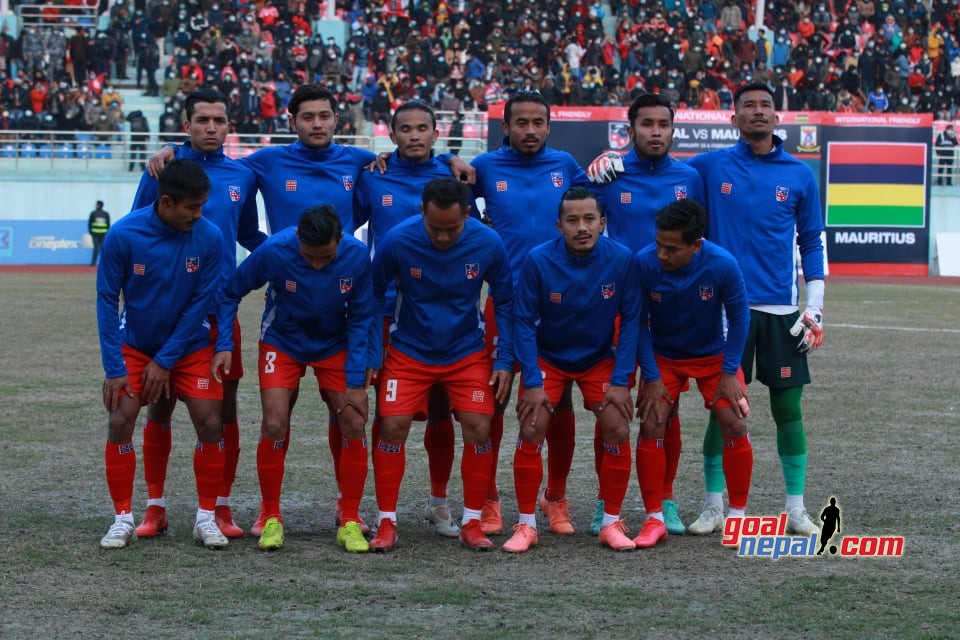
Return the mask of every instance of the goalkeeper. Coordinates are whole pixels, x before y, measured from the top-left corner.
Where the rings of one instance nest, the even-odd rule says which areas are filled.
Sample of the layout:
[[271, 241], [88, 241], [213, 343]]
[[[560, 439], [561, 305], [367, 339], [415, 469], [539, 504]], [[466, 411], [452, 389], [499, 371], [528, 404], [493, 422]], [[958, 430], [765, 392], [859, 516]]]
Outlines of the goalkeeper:
[[[739, 130], [741, 139], [733, 147], [704, 153], [691, 159], [688, 163], [700, 172], [704, 182], [709, 216], [708, 238], [733, 254], [740, 264], [748, 292], [750, 327], [741, 364], [747, 383], [752, 380], [755, 357], [757, 379], [769, 388], [772, 415], [777, 427], [777, 446], [786, 486], [787, 533], [807, 536], [820, 531], [806, 513], [803, 497], [807, 465], [807, 448], [801, 408], [802, 387], [810, 382], [807, 353], [823, 344], [822, 314], [824, 291], [823, 221], [817, 184], [811, 168], [785, 152], [783, 141], [773, 133], [777, 121], [773, 91], [764, 83], [752, 82], [736, 90], [732, 123]], [[712, 414], [704, 443], [706, 502], [701, 517], [687, 528], [690, 533], [708, 534], [722, 527], [722, 440], [716, 417]], [[797, 248], [806, 285], [806, 303], [799, 310]]]

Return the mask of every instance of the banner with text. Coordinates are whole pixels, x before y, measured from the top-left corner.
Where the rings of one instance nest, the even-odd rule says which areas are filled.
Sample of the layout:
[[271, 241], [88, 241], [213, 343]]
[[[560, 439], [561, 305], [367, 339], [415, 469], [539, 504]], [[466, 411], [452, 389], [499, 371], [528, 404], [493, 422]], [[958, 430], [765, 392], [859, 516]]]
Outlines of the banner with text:
[[92, 255], [92, 239], [88, 233], [86, 220], [0, 220], [0, 265], [89, 265]]

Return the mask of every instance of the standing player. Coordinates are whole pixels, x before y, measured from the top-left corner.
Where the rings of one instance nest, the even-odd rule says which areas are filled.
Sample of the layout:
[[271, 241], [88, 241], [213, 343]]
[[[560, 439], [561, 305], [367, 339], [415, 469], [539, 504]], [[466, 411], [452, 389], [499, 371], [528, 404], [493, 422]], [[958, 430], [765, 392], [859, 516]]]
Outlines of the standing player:
[[[405, 465], [405, 443], [414, 414], [425, 409], [428, 391], [437, 384], [443, 386], [461, 425], [464, 447], [461, 468], [464, 502], [460, 541], [469, 548], [483, 550], [494, 547], [481, 531], [480, 518], [493, 466], [493, 449], [490, 439], [490, 421], [496, 403], [504, 403], [512, 382], [513, 354], [510, 340], [513, 308], [513, 289], [509, 263], [501, 240], [494, 232], [470, 216], [468, 187], [451, 178], [429, 181], [422, 193], [422, 218], [409, 218], [390, 231], [374, 260], [376, 308], [383, 309], [387, 287], [395, 281], [398, 302], [380, 377], [378, 407], [382, 418], [380, 440], [373, 453], [380, 528], [369, 546], [376, 551], [390, 551], [397, 543], [397, 502]], [[485, 280], [498, 300], [497, 320], [504, 329], [493, 370], [484, 350], [482, 325], [479, 312], [481, 290]], [[375, 341], [375, 352], [382, 344]]]
[[[563, 193], [572, 186], [589, 186], [586, 174], [569, 153], [548, 148], [547, 141], [550, 131], [550, 106], [540, 93], [521, 91], [510, 98], [505, 105], [503, 127], [505, 138], [500, 149], [482, 154], [470, 163], [476, 172], [475, 197], [484, 199], [486, 206], [485, 216], [502, 239], [508, 254], [515, 285], [518, 280], [523, 261], [532, 248], [557, 236], [555, 213], [558, 209]], [[557, 405], [554, 418], [546, 432], [548, 446], [548, 481], [540, 506], [549, 517], [551, 531], [568, 535], [574, 533], [565, 496], [567, 479], [572, 462], [575, 440], [575, 419], [568, 390]], [[482, 518], [484, 533], [500, 533], [503, 528], [495, 467]], [[494, 296], [487, 297], [484, 313], [487, 350], [491, 357], [497, 356], [498, 330]], [[503, 433], [503, 410], [501, 406], [493, 419], [491, 429], [495, 466]]]
[[201, 217], [210, 187], [209, 179], [195, 162], [176, 159], [160, 174], [157, 201], [150, 206], [135, 210], [116, 223], [106, 239], [97, 278], [97, 314], [104, 371], [103, 402], [110, 415], [105, 455], [107, 482], [116, 513], [115, 521], [99, 544], [106, 549], [123, 548], [136, 539], [131, 509], [136, 462], [132, 433], [142, 405], [178, 397], [187, 404], [198, 438], [193, 460], [199, 503], [193, 537], [209, 548], [225, 548], [227, 541], [215, 522], [214, 507], [223, 472], [224, 460], [221, 426], [222, 386], [210, 376], [214, 352], [206, 319], [220, 283], [223, 256], [221, 235], [215, 225]]
[[[739, 88], [735, 94], [735, 112], [731, 122], [740, 132], [740, 141], [732, 147], [699, 155], [688, 162], [703, 176], [708, 206], [708, 237], [732, 253], [741, 267], [747, 287], [751, 321], [742, 363], [746, 381], [751, 381], [755, 356], [758, 380], [769, 387], [771, 410], [777, 426], [777, 446], [786, 485], [787, 531], [805, 537], [819, 531], [806, 512], [803, 499], [807, 464], [807, 448], [801, 408], [802, 387], [810, 381], [806, 353], [823, 343], [822, 311], [824, 298], [824, 255], [821, 237], [823, 224], [818, 187], [811, 168], [785, 152], [782, 140], [772, 133], [777, 121], [772, 90], [765, 83], [753, 82]], [[715, 415], [710, 421], [704, 443], [705, 475], [707, 494], [704, 511], [688, 530], [697, 534], [708, 534], [722, 527], [722, 468], [718, 463], [722, 446]], [[802, 314], [798, 310], [798, 248], [806, 286], [806, 304]]]
[[[523, 553], [538, 542], [535, 508], [543, 474], [541, 450], [554, 404], [558, 404], [565, 387], [575, 381], [600, 425], [604, 452], [600, 474], [600, 493], [606, 506], [599, 541], [617, 551], [635, 548], [620, 517], [620, 508], [629, 483], [631, 467], [629, 423], [633, 416], [630, 389], [635, 371], [639, 305], [636, 274], [631, 251], [602, 235], [606, 223], [594, 195], [586, 187], [573, 187], [565, 192], [558, 208], [557, 227], [562, 236], [533, 248], [523, 267], [516, 293], [515, 348], [522, 373], [521, 392], [517, 404], [519, 434], [514, 460], [515, 485], [520, 519], [503, 550]], [[620, 341], [614, 354], [615, 320], [620, 316]]]
[[[211, 190], [203, 210], [203, 216], [218, 227], [224, 240], [222, 284], [226, 283], [236, 268], [236, 243], [252, 252], [267, 238], [259, 229], [256, 196], [256, 178], [249, 169], [224, 155], [223, 144], [229, 129], [226, 96], [212, 89], [198, 89], [189, 95], [185, 104], [186, 121], [183, 128], [190, 138], [176, 149], [176, 157], [195, 161], [203, 168], [211, 183]], [[148, 493], [147, 509], [143, 520], [137, 529], [137, 537], [152, 537], [165, 530], [167, 525], [164, 491], [168, 460], [172, 446], [171, 418], [176, 398], [172, 398], [149, 404], [144, 430], [143, 461]], [[217, 523], [224, 535], [230, 538], [242, 537], [244, 532], [234, 521], [230, 501], [230, 497], [240, 455], [239, 431], [237, 413], [237, 389], [244, 372], [241, 356], [241, 329], [236, 325], [233, 330], [234, 350], [231, 371], [222, 375], [223, 391], [222, 419], [225, 454], [224, 476], [218, 494], [215, 512]], [[134, 209], [146, 206], [157, 198], [157, 180], [144, 171], [134, 201]], [[214, 341], [217, 333], [215, 308], [208, 310]]]
[[291, 413], [296, 401], [300, 380], [308, 366], [314, 370], [320, 392], [335, 409], [343, 439], [338, 472], [342, 497], [337, 542], [349, 552], [366, 552], [369, 547], [360, 529], [359, 508], [368, 467], [364, 428], [367, 417], [367, 378], [365, 366], [370, 325], [376, 316], [373, 305], [369, 254], [364, 244], [350, 235], [344, 236], [338, 215], [329, 204], [310, 208], [301, 215], [297, 227], [278, 232], [241, 264], [223, 291], [225, 311], [234, 316], [241, 299], [248, 293], [269, 283], [262, 323], [258, 365], [263, 415], [257, 462], [265, 521], [258, 545], [263, 551], [280, 548], [284, 541], [280, 499]]
[[637, 444], [637, 474], [647, 516], [640, 533], [633, 541], [638, 548], [650, 548], [667, 539], [669, 533], [664, 520], [663, 489], [667, 463], [663, 442], [669, 409], [694, 377], [707, 409], [713, 409], [723, 437], [722, 465], [728, 481], [730, 515], [744, 515], [748, 497], [753, 455], [744, 417], [750, 413], [740, 362], [749, 323], [749, 311], [743, 279], [735, 259], [725, 250], [702, 238], [706, 228], [703, 207], [691, 200], [681, 200], [666, 206], [656, 214], [656, 241], [636, 254], [642, 300], [638, 355], [644, 384], [637, 400], [641, 431]]
[[[674, 110], [669, 100], [661, 94], [645, 94], [635, 98], [628, 111], [628, 131], [633, 144], [632, 150], [620, 159], [619, 172], [611, 171], [595, 180], [604, 181], [616, 178], [616, 182], [593, 186], [607, 218], [607, 232], [610, 237], [636, 252], [655, 241], [655, 215], [660, 209], [670, 203], [687, 199], [703, 204], [705, 200], [702, 181], [696, 170], [668, 156], [673, 136]], [[663, 515], [669, 533], [682, 534], [685, 530], [673, 492], [673, 488], [682, 449], [679, 403], [674, 403], [663, 438], [666, 461], [663, 489]], [[591, 525], [598, 534], [604, 506], [599, 501]], [[603, 455], [603, 449], [595, 435], [595, 447], [598, 459]]]
[[[386, 173], [362, 172], [357, 182], [355, 204], [355, 227], [369, 223], [371, 251], [374, 255], [383, 244], [387, 233], [401, 222], [412, 216], [418, 216], [423, 187], [431, 180], [450, 177], [450, 167], [433, 156], [432, 150], [438, 136], [435, 113], [429, 105], [418, 99], [405, 103], [396, 109], [391, 121], [391, 140], [398, 146], [388, 161], [389, 169]], [[442, 536], [458, 537], [459, 529], [447, 505], [447, 487], [454, 459], [455, 436], [446, 395], [440, 386], [431, 389], [427, 420], [423, 440], [428, 457], [431, 489], [424, 516], [434, 524], [435, 530]], [[396, 288], [391, 284], [386, 293], [383, 339], [385, 347], [396, 303]], [[375, 417], [372, 432], [375, 447], [379, 431], [379, 418]]]

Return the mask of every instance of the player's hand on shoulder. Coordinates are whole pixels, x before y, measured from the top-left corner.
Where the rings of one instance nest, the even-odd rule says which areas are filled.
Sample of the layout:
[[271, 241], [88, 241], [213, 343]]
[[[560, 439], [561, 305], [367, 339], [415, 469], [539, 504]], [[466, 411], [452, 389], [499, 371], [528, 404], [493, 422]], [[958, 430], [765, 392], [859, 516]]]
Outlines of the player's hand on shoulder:
[[624, 172], [623, 157], [619, 152], [613, 151], [609, 151], [601, 154], [591, 161], [586, 171], [588, 177], [591, 182], [602, 185], [614, 182], [619, 176], [619, 174]]
[[790, 330], [791, 336], [800, 337], [800, 341], [797, 345], [797, 350], [801, 353], [806, 353], [815, 350], [824, 343], [823, 314], [822, 309], [815, 307], [807, 307], [800, 316]]
[[381, 174], [387, 173], [387, 164], [392, 153], [387, 152], [380, 152], [375, 159], [363, 168], [370, 173], [373, 173], [375, 169]]
[[148, 165], [147, 169], [150, 176], [154, 178], [158, 178], [166, 164], [175, 158], [175, 147], [164, 146], [148, 160]]
[[450, 164], [451, 172], [454, 178], [469, 185], [476, 185], [476, 172], [475, 168], [458, 156], [453, 155], [450, 160]]

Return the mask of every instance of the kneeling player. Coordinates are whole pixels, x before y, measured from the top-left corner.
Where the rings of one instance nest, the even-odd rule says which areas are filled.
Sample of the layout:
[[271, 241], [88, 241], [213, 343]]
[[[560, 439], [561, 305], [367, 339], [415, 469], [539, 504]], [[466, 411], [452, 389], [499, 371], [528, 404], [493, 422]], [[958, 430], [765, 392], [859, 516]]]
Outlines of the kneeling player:
[[370, 264], [367, 249], [358, 239], [342, 233], [340, 219], [330, 204], [314, 206], [302, 214], [297, 226], [275, 234], [240, 265], [222, 294], [229, 314], [235, 314], [239, 302], [247, 293], [269, 283], [261, 329], [259, 372], [263, 417], [257, 455], [257, 466], [262, 498], [261, 510], [262, 530], [258, 545], [263, 551], [281, 548], [284, 538], [280, 501], [290, 417], [306, 367], [313, 368], [320, 392], [336, 410], [343, 441], [338, 464], [341, 493], [341, 513], [336, 541], [349, 552], [366, 552], [369, 546], [360, 529], [359, 507], [368, 470], [367, 445], [364, 431], [368, 412], [366, 387], [370, 379], [365, 369], [370, 325], [374, 317]]
[[[509, 337], [513, 310], [513, 288], [508, 260], [500, 236], [469, 215], [469, 196], [465, 185], [453, 179], [434, 179], [425, 186], [421, 201], [422, 216], [409, 218], [390, 230], [374, 261], [376, 307], [382, 310], [388, 285], [395, 281], [398, 301], [390, 340], [379, 376], [378, 408], [382, 419], [379, 440], [373, 453], [379, 529], [370, 546], [375, 551], [387, 551], [397, 545], [397, 506], [405, 462], [405, 444], [414, 415], [426, 409], [428, 391], [435, 385], [444, 387], [461, 426], [464, 444], [461, 469], [464, 503], [459, 540], [470, 549], [492, 549], [493, 543], [482, 533], [479, 520], [493, 469], [490, 423], [496, 401], [502, 403], [509, 392], [513, 367], [513, 353], [509, 338], [501, 338], [500, 354], [492, 370], [483, 346], [483, 331], [478, 312], [483, 281], [489, 282], [491, 294], [497, 297], [497, 319]], [[373, 359], [379, 361], [381, 354], [375, 352]]]
[[[200, 166], [190, 160], [175, 160], [159, 176], [158, 199], [149, 206], [135, 210], [114, 225], [105, 240], [97, 281], [97, 311], [104, 375], [103, 402], [110, 415], [105, 456], [107, 482], [115, 510], [115, 521], [99, 544], [106, 549], [123, 548], [136, 539], [131, 510], [136, 461], [131, 435], [142, 405], [168, 401], [175, 396], [186, 403], [198, 437], [193, 463], [199, 502], [193, 537], [208, 548], [224, 548], [228, 541], [215, 522], [214, 510], [224, 466], [221, 426], [222, 385], [211, 376], [214, 352], [205, 323], [220, 281], [223, 255], [221, 234], [214, 224], [201, 217], [211, 184]], [[218, 351], [230, 348], [225, 339], [218, 340]], [[121, 295], [124, 307], [118, 322]]]
[[[561, 197], [557, 226], [562, 236], [533, 249], [521, 270], [517, 293], [515, 324], [515, 347], [522, 374], [521, 393], [516, 407], [520, 430], [514, 461], [514, 477], [520, 519], [503, 550], [523, 553], [538, 542], [535, 508], [543, 473], [541, 453], [554, 405], [559, 402], [565, 386], [574, 380], [600, 423], [604, 452], [600, 470], [600, 490], [605, 508], [598, 541], [618, 551], [635, 548], [619, 516], [630, 475], [629, 423], [632, 418], [631, 379], [634, 373], [639, 308], [635, 267], [629, 249], [601, 235], [606, 222], [592, 193], [584, 187], [573, 187]], [[619, 346], [614, 354], [615, 319], [619, 315], [621, 319]]]
[[[691, 200], [680, 200], [665, 207], [656, 214], [656, 241], [635, 254], [641, 287], [641, 320], [637, 352], [644, 385], [637, 401], [641, 426], [636, 458], [638, 480], [647, 515], [640, 534], [633, 540], [637, 547], [652, 547], [668, 538], [663, 515], [662, 490], [666, 464], [663, 441], [667, 416], [690, 377], [695, 379], [707, 408], [715, 410], [724, 439], [723, 466], [728, 484], [730, 515], [743, 515], [748, 496], [753, 456], [745, 419], [749, 412], [745, 383], [739, 365], [749, 323], [749, 311], [743, 279], [737, 263], [727, 251], [702, 238], [706, 223], [702, 206]], [[729, 326], [724, 337], [724, 312]]]

